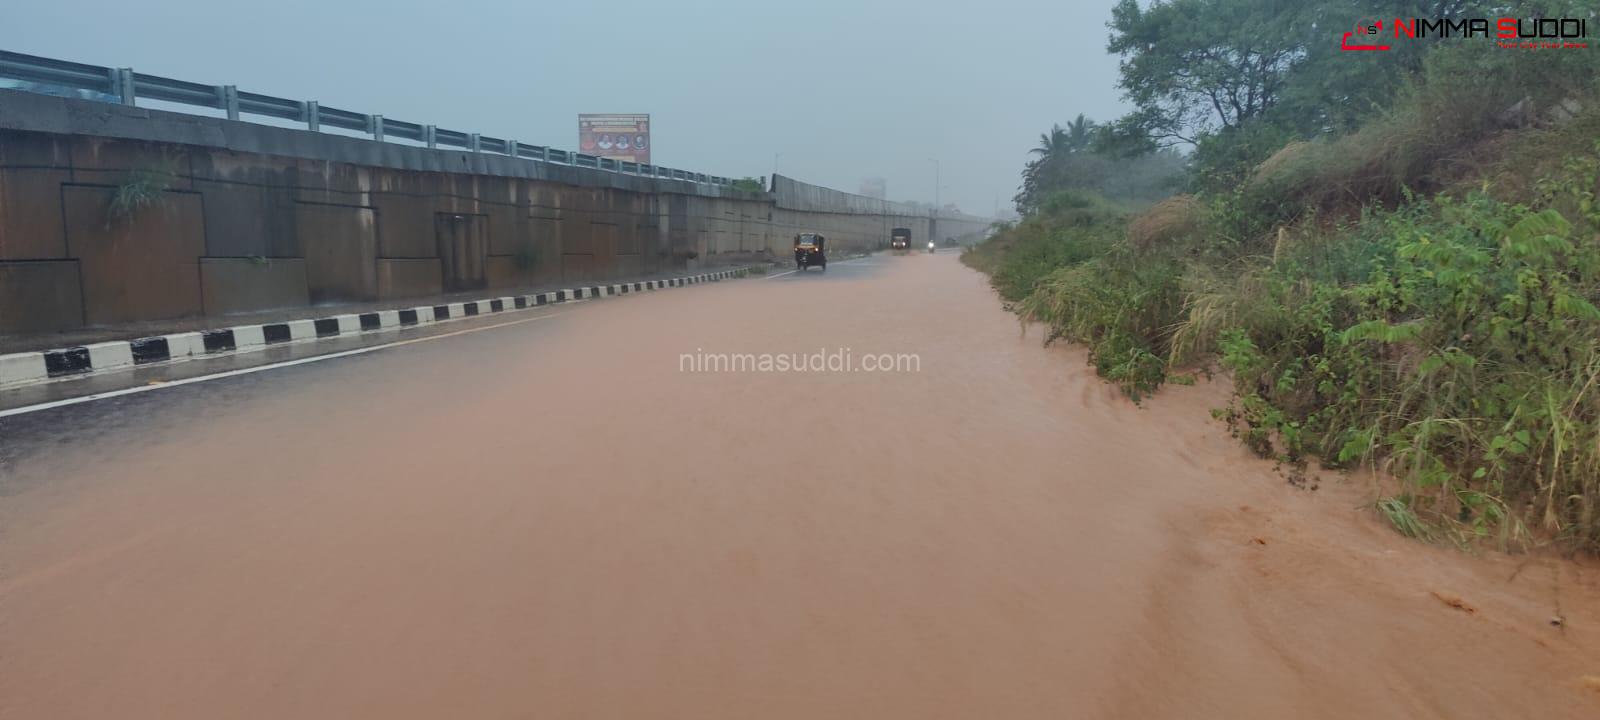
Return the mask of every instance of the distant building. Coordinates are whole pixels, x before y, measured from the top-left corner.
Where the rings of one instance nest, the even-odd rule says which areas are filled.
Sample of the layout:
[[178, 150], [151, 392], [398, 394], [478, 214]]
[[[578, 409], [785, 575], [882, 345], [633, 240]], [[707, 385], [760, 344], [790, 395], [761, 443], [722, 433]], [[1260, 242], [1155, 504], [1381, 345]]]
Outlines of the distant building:
[[859, 195], [882, 200], [886, 198], [886, 180], [881, 177], [866, 178], [861, 181]]

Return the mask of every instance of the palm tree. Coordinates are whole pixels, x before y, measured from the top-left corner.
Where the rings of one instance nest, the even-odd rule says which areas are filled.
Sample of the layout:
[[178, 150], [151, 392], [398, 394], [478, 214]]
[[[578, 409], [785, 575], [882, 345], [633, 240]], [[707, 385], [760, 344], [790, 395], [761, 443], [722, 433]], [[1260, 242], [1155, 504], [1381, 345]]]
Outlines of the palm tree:
[[1092, 142], [1096, 124], [1081, 113], [1067, 125], [1065, 141], [1066, 149], [1070, 152], [1079, 152], [1087, 150]]
[[1041, 160], [1028, 160], [1022, 174], [1022, 184], [1013, 200], [1020, 213], [1026, 214], [1031, 212], [1037, 201], [1038, 187], [1040, 183]]
[[1072, 182], [1070, 167], [1079, 164], [1074, 156], [1089, 152], [1099, 127], [1080, 112], [1065, 128], [1058, 124], [1053, 124], [1049, 132], [1040, 134], [1039, 144], [1028, 152], [1038, 157], [1027, 162], [1022, 175], [1023, 185], [1016, 199], [1020, 210], [1025, 213], [1051, 190], [1061, 188]]
[[1054, 158], [1060, 157], [1069, 152], [1067, 131], [1058, 124], [1053, 124], [1050, 132], [1041, 134], [1039, 145], [1030, 151], [1030, 154], [1040, 155], [1042, 163]]
[[1065, 128], [1057, 124], [1053, 124], [1050, 132], [1041, 134], [1038, 146], [1030, 150], [1030, 154], [1039, 155], [1041, 163], [1049, 163], [1075, 153], [1087, 151], [1092, 146], [1097, 125], [1080, 112]]

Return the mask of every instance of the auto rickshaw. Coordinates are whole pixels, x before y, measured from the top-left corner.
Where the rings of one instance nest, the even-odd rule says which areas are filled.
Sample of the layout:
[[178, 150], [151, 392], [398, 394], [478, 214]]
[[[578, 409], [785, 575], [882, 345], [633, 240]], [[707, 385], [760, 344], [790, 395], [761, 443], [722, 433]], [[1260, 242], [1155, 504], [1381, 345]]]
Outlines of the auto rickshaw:
[[796, 266], [798, 271], [803, 271], [812, 266], [817, 266], [826, 271], [825, 238], [819, 234], [813, 233], [802, 233], [796, 235], [794, 239], [794, 249]]
[[909, 250], [912, 234], [910, 228], [896, 227], [891, 230], [891, 250], [897, 254], [907, 254]]

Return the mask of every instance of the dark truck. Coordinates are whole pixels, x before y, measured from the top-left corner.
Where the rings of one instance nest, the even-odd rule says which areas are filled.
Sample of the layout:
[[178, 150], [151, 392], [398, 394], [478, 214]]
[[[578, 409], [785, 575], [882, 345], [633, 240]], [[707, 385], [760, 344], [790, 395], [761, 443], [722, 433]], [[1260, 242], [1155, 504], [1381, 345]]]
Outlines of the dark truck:
[[891, 230], [890, 246], [892, 251], [899, 253], [905, 253], [909, 251], [912, 235], [910, 228], [897, 227]]

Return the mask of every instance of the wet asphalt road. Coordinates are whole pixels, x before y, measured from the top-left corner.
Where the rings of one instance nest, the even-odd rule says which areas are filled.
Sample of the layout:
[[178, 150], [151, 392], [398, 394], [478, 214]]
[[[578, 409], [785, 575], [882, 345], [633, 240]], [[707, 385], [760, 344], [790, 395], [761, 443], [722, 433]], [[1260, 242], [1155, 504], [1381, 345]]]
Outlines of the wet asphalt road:
[[[1598, 717], [1600, 702], [1578, 679], [1600, 670], [1600, 587], [1583, 568], [1513, 575], [1516, 562], [1418, 546], [1373, 523], [1360, 488], [1328, 483], [1315, 495], [1295, 490], [1205, 418], [1225, 396], [1214, 387], [1177, 388], [1140, 410], [1095, 378], [1080, 352], [1024, 338], [978, 275], [943, 253], [868, 258], [814, 271], [718, 283], [429, 328], [427, 332], [477, 330], [368, 353], [0, 418], [0, 718], [521, 718]], [[707, 372], [692, 363], [710, 353], [808, 356], [835, 351], [852, 362], [824, 372]], [[123, 378], [130, 385], [279, 360], [262, 352], [213, 366], [189, 362]], [[915, 356], [918, 365], [868, 372], [858, 361], [873, 356]], [[1553, 600], [1568, 620], [1559, 632], [1547, 624]], [[1467, 598], [1470, 615], [1430, 593]]]
[[[260, 393], [281, 390], [284, 384], [316, 382], [329, 363], [360, 363], [366, 354], [271, 370], [62, 407], [0, 419], [0, 470], [24, 455], [95, 439], [126, 430], [152, 432], [173, 424], [173, 418], [207, 413], [209, 405], [226, 406], [249, 402]], [[500, 315], [487, 315], [455, 322], [389, 329], [316, 342], [269, 346], [258, 351], [132, 368], [123, 372], [72, 378], [0, 391], [0, 411], [13, 410], [135, 387], [156, 385], [356, 350], [430, 338], [445, 342], [457, 336], [480, 331], [527, 334], [530, 339], [539, 336], [539, 322], [601, 302], [624, 300], [647, 302], [653, 294], [686, 290], [682, 288], [617, 298], [571, 302]], [[881, 257], [835, 261], [827, 272], [814, 269], [801, 273], [781, 268], [755, 280], [820, 283], [869, 278], [881, 269]], [[0, 495], [15, 491], [5, 485], [7, 475], [0, 472]], [[408, 345], [384, 349], [377, 352], [404, 352]]]

